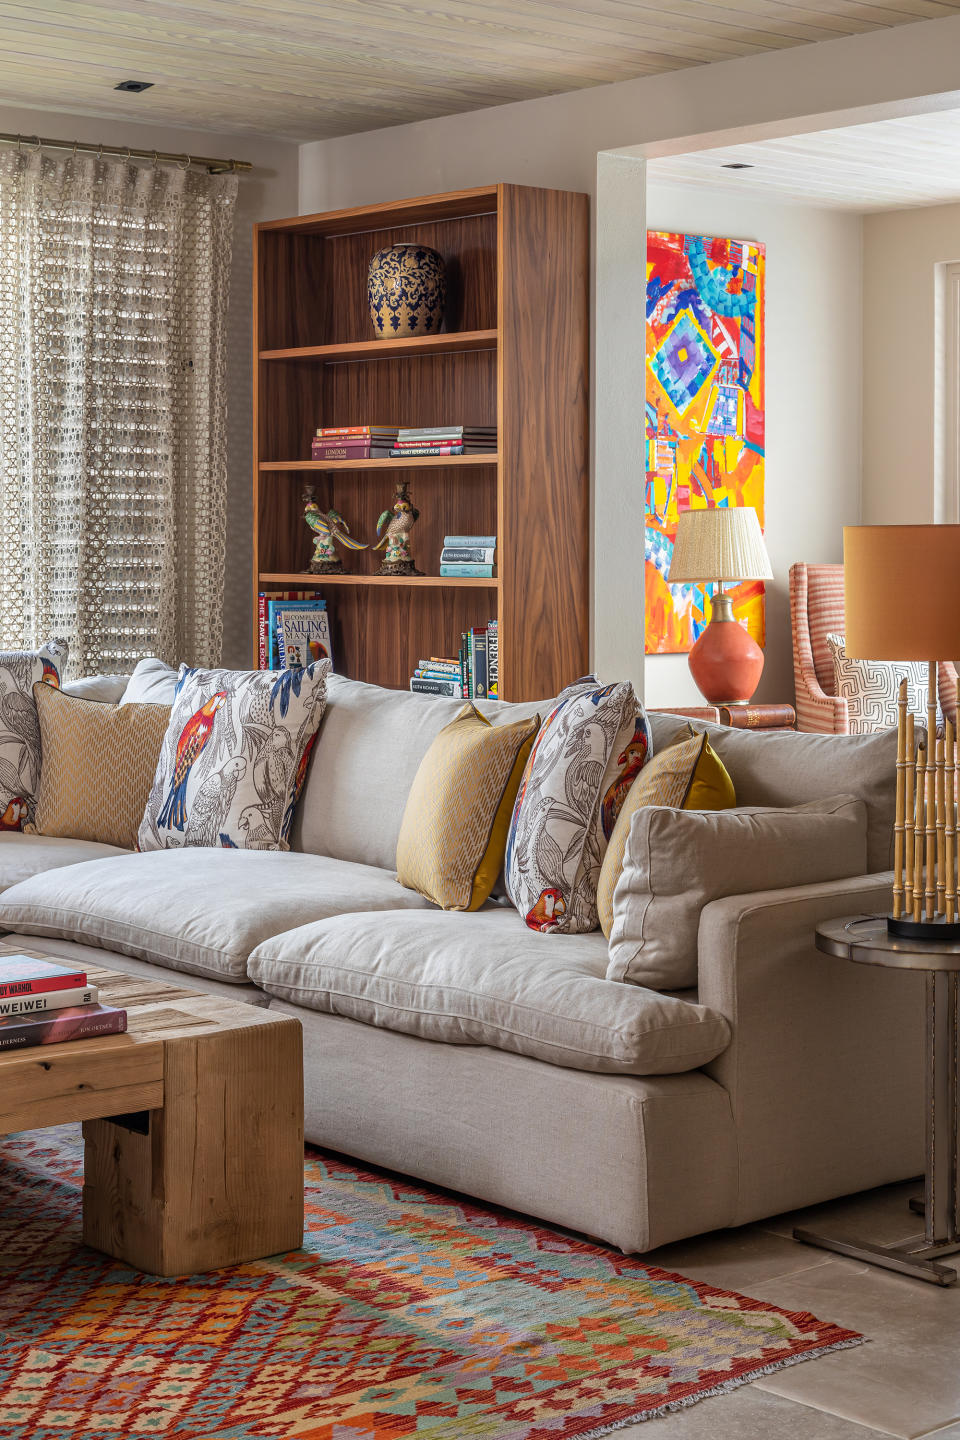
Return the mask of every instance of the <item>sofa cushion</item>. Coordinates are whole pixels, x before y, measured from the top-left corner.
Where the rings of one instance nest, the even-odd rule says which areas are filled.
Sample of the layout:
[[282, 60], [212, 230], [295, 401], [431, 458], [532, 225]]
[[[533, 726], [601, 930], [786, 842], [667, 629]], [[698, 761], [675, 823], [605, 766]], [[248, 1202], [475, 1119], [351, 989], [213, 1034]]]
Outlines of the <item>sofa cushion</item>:
[[148, 703], [172, 705], [174, 701], [179, 671], [158, 658], [150, 657], [140, 660], [129, 677], [119, 702], [123, 705], [134, 703]]
[[601, 928], [606, 936], [610, 935], [613, 922], [613, 894], [623, 868], [625, 850], [633, 815], [641, 807], [655, 805], [680, 809], [715, 810], [731, 808], [737, 803], [730, 777], [704, 734], [692, 733], [689, 737], [659, 752], [643, 767], [626, 796], [615, 824], [603, 862], [598, 883], [597, 904]]
[[0, 652], [0, 831], [19, 831], [34, 812], [34, 796], [40, 773], [41, 755], [40, 729], [32, 687], [38, 681], [59, 687], [68, 656], [67, 641], [51, 639], [33, 651]]
[[6, 929], [83, 941], [187, 973], [244, 982], [248, 955], [263, 940], [296, 925], [344, 912], [428, 906], [422, 897], [399, 886], [391, 872], [318, 857], [271, 851], [180, 848], [118, 857], [75, 866], [52, 877], [36, 875], [0, 896], [0, 925]]
[[863, 802], [846, 795], [787, 810], [749, 810], [693, 811], [648, 807], [635, 811], [627, 839], [623, 868], [613, 896], [613, 925], [610, 933], [608, 979], [661, 989], [695, 985], [698, 979], [698, 935], [701, 913], [707, 904], [724, 897], [863, 875], [866, 861], [866, 811]]
[[36, 797], [34, 826], [38, 834], [103, 842], [129, 851], [136, 847], [137, 831], [152, 784], [170, 716], [170, 707], [151, 704], [116, 705], [67, 694], [49, 685], [37, 683], [33, 690], [41, 731], [42, 765]]
[[308, 757], [324, 711], [329, 659], [282, 671], [239, 671], [181, 667], [175, 701], [137, 838], [142, 852], [189, 846], [287, 851], [294, 808], [301, 790]]
[[34, 876], [56, 869], [106, 857], [120, 857], [129, 853], [111, 845], [81, 840], [57, 838], [34, 834], [0, 832], [0, 893]]
[[249, 976], [270, 994], [299, 1005], [444, 1043], [485, 1045], [575, 1069], [624, 1074], [663, 1074], [695, 1069], [719, 1054], [730, 1040], [727, 1020], [695, 1003], [606, 981], [607, 947], [602, 935], [546, 935], [528, 930], [515, 912], [505, 906], [476, 911], [346, 915], [293, 929], [262, 943], [250, 957]]
[[896, 789], [897, 736], [895, 729], [871, 735], [838, 735], [788, 731], [761, 733], [716, 726], [666, 713], [650, 714], [656, 751], [684, 736], [688, 727], [708, 732], [710, 743], [727, 769], [735, 787], [739, 807], [789, 807], [846, 793], [863, 800], [867, 808], [867, 863], [870, 874], [892, 868]]
[[565, 689], [542, 724], [523, 775], [508, 834], [504, 870], [508, 895], [529, 928], [549, 933], [587, 933], [597, 927], [597, 883], [610, 831], [605, 831], [603, 802], [607, 794], [623, 799], [617, 780], [630, 759], [629, 744], [639, 732], [644, 734], [643, 757], [648, 753], [646, 721], [629, 681], [604, 687], [591, 675]]
[[397, 846], [397, 880], [445, 909], [476, 911], [489, 897], [503, 865], [507, 831], [520, 779], [540, 723], [537, 716], [495, 726], [470, 703], [436, 736], [418, 770], [406, 805]]
[[[294, 823], [291, 848], [387, 869], [394, 868], [401, 819], [418, 767], [437, 733], [456, 718], [463, 705], [462, 699], [446, 699], [381, 688], [331, 673], [327, 685], [327, 709], [310, 764]], [[514, 704], [492, 701], [475, 701], [477, 709], [496, 724], [501, 718], [511, 721], [550, 711], [552, 702]]]

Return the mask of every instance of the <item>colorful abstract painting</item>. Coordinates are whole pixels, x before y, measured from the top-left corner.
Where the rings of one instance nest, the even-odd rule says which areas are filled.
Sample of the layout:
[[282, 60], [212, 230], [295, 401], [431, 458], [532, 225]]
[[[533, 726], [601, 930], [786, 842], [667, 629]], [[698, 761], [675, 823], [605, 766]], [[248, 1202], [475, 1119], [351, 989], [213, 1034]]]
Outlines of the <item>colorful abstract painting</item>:
[[[662, 232], [647, 233], [646, 362], [646, 547], [646, 653], [687, 653], [710, 618], [711, 584], [666, 584], [679, 515], [687, 509], [746, 505], [755, 507], [762, 527], [764, 520], [764, 349], [765, 247], [760, 243]], [[734, 611], [760, 645], [764, 643], [764, 585], [752, 580], [731, 588]]]

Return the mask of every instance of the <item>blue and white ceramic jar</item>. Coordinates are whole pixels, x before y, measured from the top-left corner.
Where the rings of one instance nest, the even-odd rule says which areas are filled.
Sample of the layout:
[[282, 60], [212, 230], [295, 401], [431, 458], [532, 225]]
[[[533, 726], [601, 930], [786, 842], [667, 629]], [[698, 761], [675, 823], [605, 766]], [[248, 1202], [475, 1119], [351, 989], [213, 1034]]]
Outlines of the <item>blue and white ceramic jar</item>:
[[392, 338], [430, 335], [439, 332], [443, 319], [446, 296], [446, 268], [442, 256], [430, 247], [407, 243], [398, 243], [377, 252], [371, 259], [368, 274], [368, 298], [371, 317], [377, 338]]

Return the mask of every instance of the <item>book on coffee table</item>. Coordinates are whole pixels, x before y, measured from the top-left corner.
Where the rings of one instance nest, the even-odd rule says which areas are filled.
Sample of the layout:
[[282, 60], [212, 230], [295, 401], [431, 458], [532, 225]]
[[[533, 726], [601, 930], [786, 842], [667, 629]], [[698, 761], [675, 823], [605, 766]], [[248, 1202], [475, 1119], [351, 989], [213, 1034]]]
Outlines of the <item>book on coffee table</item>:
[[127, 1028], [127, 1011], [104, 1005], [79, 1005], [37, 1015], [14, 1015], [0, 1018], [0, 1052], [31, 1046], [62, 1043], [103, 1035], [124, 1033]]
[[87, 977], [85, 972], [54, 963], [39, 956], [22, 953], [0, 956], [0, 999], [19, 996], [86, 987]]

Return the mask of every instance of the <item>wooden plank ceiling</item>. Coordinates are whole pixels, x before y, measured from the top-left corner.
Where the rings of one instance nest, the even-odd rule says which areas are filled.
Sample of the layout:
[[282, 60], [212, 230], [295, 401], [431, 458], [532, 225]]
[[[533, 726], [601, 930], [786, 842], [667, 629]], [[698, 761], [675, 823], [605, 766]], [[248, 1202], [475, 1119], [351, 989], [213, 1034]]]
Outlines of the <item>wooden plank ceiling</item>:
[[816, 133], [702, 151], [649, 161], [648, 177], [651, 183], [681, 184], [754, 194], [822, 207], [862, 213], [953, 202], [960, 198], [960, 111], [944, 112], [880, 121]]
[[[960, 0], [734, 0], [445, 0], [435, 6], [423, 0], [115, 0], [103, 4], [82, 0], [0, 0], [0, 95], [4, 103], [303, 141], [356, 132], [710, 63], [940, 17], [960, 11]], [[138, 96], [114, 92], [114, 84], [125, 79], [151, 80], [155, 87]]]

